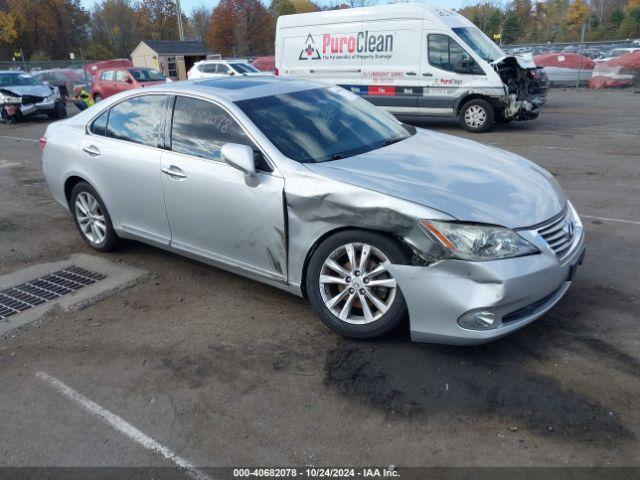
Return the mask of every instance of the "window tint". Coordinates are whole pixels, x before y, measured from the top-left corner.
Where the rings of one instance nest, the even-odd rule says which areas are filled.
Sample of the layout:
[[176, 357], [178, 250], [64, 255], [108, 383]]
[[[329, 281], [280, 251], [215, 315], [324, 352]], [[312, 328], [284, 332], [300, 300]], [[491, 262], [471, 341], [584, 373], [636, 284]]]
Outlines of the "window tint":
[[105, 110], [104, 112], [93, 121], [90, 128], [90, 132], [97, 135], [105, 136], [106, 134], [107, 121], [109, 110]]
[[107, 136], [123, 140], [155, 147], [158, 146], [161, 132], [161, 120], [163, 108], [166, 97], [165, 95], [148, 95], [133, 98], [122, 102], [111, 108], [107, 128]]
[[114, 79], [114, 71], [104, 71], [101, 75], [100, 79], [106, 81], [113, 81]]
[[226, 111], [216, 105], [206, 101], [192, 98], [179, 96], [176, 100], [173, 116], [171, 138], [171, 147], [173, 151], [181, 153], [214, 160], [221, 160], [220, 149], [226, 143], [236, 143], [248, 145], [255, 149], [251, 141], [246, 135], [242, 129], [229, 115]]
[[206, 73], [215, 73], [216, 69], [216, 64], [202, 64], [198, 66], [198, 70], [201, 72]]
[[446, 35], [438, 34], [430, 34], [428, 37], [428, 55], [429, 63], [433, 66], [440, 69], [457, 73], [468, 74], [483, 74], [484, 72], [468, 53], [454, 40]]
[[116, 81], [121, 82], [126, 82], [128, 77], [127, 73], [124, 71], [116, 71], [116, 78], [115, 76]]

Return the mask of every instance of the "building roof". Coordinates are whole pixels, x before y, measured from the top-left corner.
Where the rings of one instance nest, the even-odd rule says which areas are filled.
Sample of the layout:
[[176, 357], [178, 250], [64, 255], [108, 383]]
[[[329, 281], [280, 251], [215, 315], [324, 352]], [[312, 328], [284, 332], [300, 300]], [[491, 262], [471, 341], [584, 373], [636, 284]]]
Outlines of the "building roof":
[[167, 41], [143, 40], [144, 43], [158, 54], [163, 55], [205, 55], [211, 51], [200, 41]]

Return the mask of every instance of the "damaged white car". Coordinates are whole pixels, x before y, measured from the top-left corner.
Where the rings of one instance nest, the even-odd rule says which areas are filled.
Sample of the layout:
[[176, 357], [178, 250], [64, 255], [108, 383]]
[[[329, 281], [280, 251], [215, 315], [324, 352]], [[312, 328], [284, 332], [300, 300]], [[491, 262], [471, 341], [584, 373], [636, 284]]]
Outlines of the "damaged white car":
[[61, 119], [66, 117], [67, 113], [65, 104], [57, 87], [46, 85], [38, 81], [28, 74], [20, 71], [0, 71], [0, 98], [1, 120], [6, 123], [13, 123], [21, 118], [36, 114], [45, 114], [52, 119]]
[[545, 102], [547, 86], [543, 70], [535, 65], [531, 58], [508, 56], [470, 21], [454, 10], [433, 7], [420, 3], [394, 3], [388, 5], [280, 16], [277, 22], [275, 53], [276, 75], [308, 78], [337, 84], [398, 116], [435, 116], [456, 117], [464, 128], [473, 132], [486, 132], [495, 122], [506, 123], [515, 120], [534, 120]]
[[463, 344], [482, 343], [517, 330], [544, 314], [564, 296], [584, 255], [584, 235], [581, 220], [553, 177], [542, 168], [514, 154], [448, 135], [409, 127], [345, 89], [313, 82], [262, 77], [235, 77], [171, 83], [117, 94], [70, 119], [50, 124], [42, 141], [44, 174], [54, 198], [71, 211], [83, 240], [101, 252], [113, 248], [121, 237], [135, 239], [195, 258], [308, 298], [321, 320], [341, 334], [362, 339], [388, 334], [408, 317], [413, 340]]

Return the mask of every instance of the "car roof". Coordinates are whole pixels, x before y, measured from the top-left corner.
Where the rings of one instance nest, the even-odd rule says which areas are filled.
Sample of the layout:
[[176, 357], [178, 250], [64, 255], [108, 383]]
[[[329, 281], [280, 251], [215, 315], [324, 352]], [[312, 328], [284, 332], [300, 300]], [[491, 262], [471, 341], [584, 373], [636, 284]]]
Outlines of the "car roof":
[[307, 80], [272, 77], [267, 76], [261, 77], [246, 77], [231, 77], [200, 79], [166, 83], [145, 88], [145, 91], [164, 91], [177, 94], [184, 93], [198, 93], [206, 95], [210, 95], [233, 102], [248, 99], [282, 94], [311, 89], [326, 87], [326, 84]]

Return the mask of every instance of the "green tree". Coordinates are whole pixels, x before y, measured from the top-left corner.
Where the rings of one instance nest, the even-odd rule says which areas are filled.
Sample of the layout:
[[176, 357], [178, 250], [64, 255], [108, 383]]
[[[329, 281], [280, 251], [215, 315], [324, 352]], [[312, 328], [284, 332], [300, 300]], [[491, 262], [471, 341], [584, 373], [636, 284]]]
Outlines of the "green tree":
[[88, 60], [104, 60], [113, 58], [114, 54], [104, 45], [96, 42], [89, 43], [84, 51], [84, 57]]
[[624, 38], [635, 38], [640, 37], [640, 7], [633, 7], [627, 9], [623, 20], [619, 28], [619, 34]]

